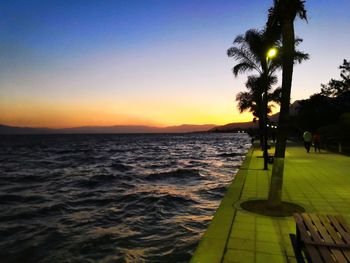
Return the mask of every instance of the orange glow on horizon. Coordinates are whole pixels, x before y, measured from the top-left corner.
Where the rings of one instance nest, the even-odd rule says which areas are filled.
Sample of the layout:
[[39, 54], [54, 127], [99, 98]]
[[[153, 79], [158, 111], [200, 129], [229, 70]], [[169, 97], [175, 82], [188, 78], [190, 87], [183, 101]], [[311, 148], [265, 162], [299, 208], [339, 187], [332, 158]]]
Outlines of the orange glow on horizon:
[[185, 124], [192, 124], [196, 125], [207, 124], [211, 124], [222, 125], [234, 122], [250, 122], [254, 117], [249, 113], [239, 114], [237, 110], [231, 105], [200, 105], [194, 104], [190, 105], [178, 103], [135, 102], [135, 104], [131, 105], [119, 103], [113, 103], [109, 101], [100, 101], [92, 103], [82, 102], [78, 105], [71, 102], [52, 102], [33, 99], [23, 99], [13, 101], [2, 101], [0, 105], [0, 110], [2, 113], [0, 117], [0, 124], [22, 127], [71, 128], [69, 127], [90, 126], [134, 125], [144, 125], [149, 126], [162, 127]]

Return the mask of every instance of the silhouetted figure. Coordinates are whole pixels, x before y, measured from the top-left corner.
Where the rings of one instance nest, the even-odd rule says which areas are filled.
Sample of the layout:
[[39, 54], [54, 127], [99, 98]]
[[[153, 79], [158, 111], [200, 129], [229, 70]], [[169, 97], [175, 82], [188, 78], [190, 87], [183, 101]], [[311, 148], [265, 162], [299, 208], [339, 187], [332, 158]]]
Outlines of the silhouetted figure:
[[311, 145], [312, 140], [312, 136], [311, 132], [307, 131], [306, 130], [303, 134], [304, 145], [307, 151], [307, 153], [309, 153]]
[[313, 141], [315, 152], [317, 152], [317, 149], [320, 154], [320, 134], [316, 132], [313, 136]]

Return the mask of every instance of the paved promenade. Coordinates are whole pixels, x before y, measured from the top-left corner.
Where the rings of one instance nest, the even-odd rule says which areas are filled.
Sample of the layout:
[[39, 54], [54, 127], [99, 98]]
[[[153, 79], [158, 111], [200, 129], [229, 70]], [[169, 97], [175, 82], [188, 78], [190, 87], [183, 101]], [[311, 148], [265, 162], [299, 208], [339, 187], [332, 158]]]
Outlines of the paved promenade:
[[[239, 207], [239, 203], [245, 200], [258, 198], [266, 200], [270, 181], [271, 165], [268, 172], [262, 170], [263, 165], [262, 152], [258, 149], [251, 149], [234, 181], [229, 188], [209, 227], [203, 237], [190, 262], [206, 262], [210, 263], [223, 262], [227, 263], [236, 262], [248, 263], [259, 262], [265, 263], [270, 262], [276, 263], [281, 262], [296, 262], [288, 233], [295, 233], [295, 223], [292, 217], [277, 218], [258, 215], [244, 211]], [[314, 153], [313, 148], [308, 155], [301, 145], [289, 143], [286, 152], [283, 195], [283, 200], [296, 203], [304, 207], [307, 212], [315, 212], [325, 214], [341, 214], [350, 224], [350, 157], [327, 152]]]

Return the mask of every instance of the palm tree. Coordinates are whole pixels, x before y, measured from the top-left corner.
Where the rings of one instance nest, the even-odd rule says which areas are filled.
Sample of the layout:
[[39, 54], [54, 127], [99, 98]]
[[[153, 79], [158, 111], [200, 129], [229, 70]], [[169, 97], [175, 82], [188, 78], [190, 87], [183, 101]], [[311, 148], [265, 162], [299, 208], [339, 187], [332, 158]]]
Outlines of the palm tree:
[[274, 6], [269, 11], [269, 15], [266, 28], [267, 34], [271, 36], [275, 35], [277, 40], [282, 35], [282, 49], [283, 53], [282, 58], [282, 85], [281, 106], [279, 118], [279, 127], [276, 146], [274, 163], [272, 173], [268, 201], [269, 207], [274, 208], [281, 206], [282, 202], [282, 191], [283, 179], [284, 161], [286, 144], [288, 129], [289, 110], [291, 87], [293, 70], [295, 47], [294, 21], [297, 15], [302, 19], [307, 19], [305, 6], [304, 5], [305, 1], [297, 0], [274, 0]]
[[262, 75], [266, 66], [266, 51], [268, 50], [269, 44], [264, 31], [259, 31], [255, 29], [250, 29], [243, 35], [238, 35], [233, 42], [234, 46], [227, 50], [227, 55], [234, 58], [234, 59], [238, 60], [238, 64], [235, 65], [232, 70], [235, 76], [238, 76], [238, 74], [245, 73], [248, 71], [255, 71]]
[[267, 130], [262, 128], [262, 122], [264, 127], [266, 126], [267, 106], [267, 93], [263, 97], [263, 92], [268, 90], [268, 80], [275, 68], [273, 63], [269, 68], [266, 59], [266, 54], [269, 48], [273, 46], [278, 39], [271, 40], [268, 36], [265, 31], [259, 31], [255, 29], [250, 29], [243, 35], [238, 35], [233, 42], [234, 46], [228, 49], [227, 53], [229, 57], [232, 57], [239, 62], [233, 68], [233, 72], [236, 77], [238, 74], [253, 71], [258, 72], [260, 79], [260, 87], [263, 87], [258, 91], [259, 98], [256, 100], [259, 105], [264, 105], [261, 108], [261, 114], [259, 119], [260, 132], [263, 136], [264, 146], [264, 169], [267, 170], [267, 161], [268, 157], [266, 141], [267, 135]]
[[[262, 94], [264, 89], [263, 84], [262, 77], [260, 76], [252, 75], [248, 77], [246, 84], [248, 91], [244, 92], [239, 92], [236, 96], [236, 101], [238, 101], [238, 108], [241, 113], [245, 111], [250, 111], [253, 115], [253, 116], [258, 118], [259, 122], [259, 130], [263, 130], [263, 111], [264, 113], [262, 102]], [[268, 97], [268, 101], [272, 101], [279, 104], [280, 93], [281, 89], [279, 88], [272, 93], [269, 93]], [[272, 75], [268, 79], [268, 90], [270, 90], [273, 85], [277, 83], [277, 77]], [[272, 105], [268, 105], [267, 113], [271, 113], [271, 109]]]
[[[269, 95], [265, 96], [262, 96], [265, 91], [267, 92], [271, 87], [272, 83], [270, 81], [275, 78], [273, 74], [277, 69], [281, 68], [282, 64], [281, 54], [282, 55], [280, 35], [267, 27], [266, 30], [260, 31], [253, 29], [248, 30], [244, 35], [238, 35], [233, 42], [234, 46], [229, 48], [227, 52], [228, 56], [238, 60], [238, 64], [235, 65], [232, 70], [235, 76], [242, 73], [254, 71], [258, 73], [259, 83], [260, 88], [256, 88], [254, 98], [255, 104], [259, 106], [260, 111], [258, 115], [259, 119], [260, 141], [264, 143], [264, 169], [267, 170], [268, 153], [267, 152], [267, 132], [266, 125], [262, 123], [267, 122], [268, 106]], [[278, 49], [278, 56], [268, 64], [266, 57], [267, 51], [274, 46]], [[304, 60], [308, 59], [308, 54], [305, 54], [299, 51], [294, 51], [293, 56], [293, 60], [300, 63]], [[249, 96], [245, 93], [241, 93], [236, 99], [240, 101], [242, 98], [242, 107], [246, 105], [245, 101]], [[302, 42], [302, 39], [297, 38], [295, 41], [295, 46]], [[276, 97], [276, 94], [281, 94], [277, 92], [274, 96]], [[240, 105], [237, 106], [241, 109]]]

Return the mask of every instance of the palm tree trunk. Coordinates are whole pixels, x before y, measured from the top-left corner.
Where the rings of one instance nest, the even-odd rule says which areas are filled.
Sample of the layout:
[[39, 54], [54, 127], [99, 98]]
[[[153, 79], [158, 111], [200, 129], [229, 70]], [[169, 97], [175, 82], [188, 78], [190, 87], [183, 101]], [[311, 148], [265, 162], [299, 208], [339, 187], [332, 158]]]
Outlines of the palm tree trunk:
[[259, 117], [259, 133], [260, 147], [263, 147], [263, 116], [260, 112]]
[[283, 180], [284, 162], [286, 143], [288, 132], [289, 110], [291, 89], [293, 70], [293, 65], [294, 43], [295, 39], [294, 30], [294, 25], [293, 20], [282, 23], [283, 59], [282, 88], [281, 106], [279, 118], [279, 123], [274, 162], [272, 171], [269, 194], [268, 201], [268, 206], [271, 208], [278, 208], [282, 203], [282, 192]]
[[268, 110], [268, 100], [267, 96], [268, 88], [268, 73], [267, 64], [263, 66], [264, 70], [263, 81], [264, 90], [263, 102], [263, 115], [264, 113], [263, 120], [264, 118], [263, 125], [263, 153], [264, 165], [263, 169], [266, 170], [268, 170], [268, 130], [267, 128], [268, 118], [267, 114]]

